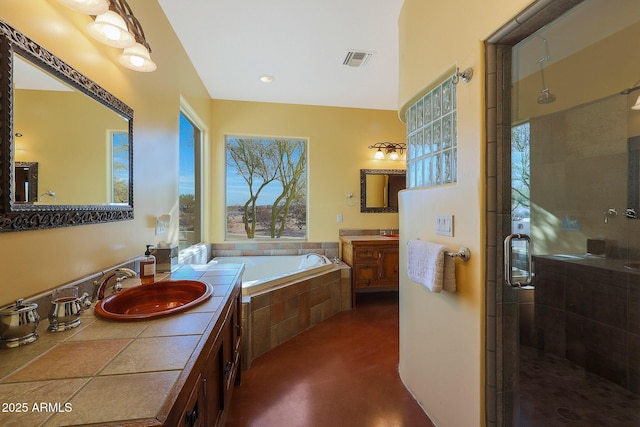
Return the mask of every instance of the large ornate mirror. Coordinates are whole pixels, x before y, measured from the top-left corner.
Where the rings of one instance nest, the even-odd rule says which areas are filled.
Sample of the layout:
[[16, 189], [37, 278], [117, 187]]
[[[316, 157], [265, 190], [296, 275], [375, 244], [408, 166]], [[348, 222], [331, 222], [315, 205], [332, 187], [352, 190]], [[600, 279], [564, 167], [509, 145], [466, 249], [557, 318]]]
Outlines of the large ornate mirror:
[[366, 213], [377, 213], [398, 212], [398, 192], [406, 187], [406, 171], [398, 169], [360, 169], [361, 199], [361, 212]]
[[[0, 136], [0, 232], [30, 230], [125, 220], [133, 218], [133, 113], [132, 109], [91, 80], [4, 22], [0, 22]], [[37, 164], [37, 194], [31, 187], [28, 203], [24, 202], [24, 176], [18, 176], [16, 165]]]

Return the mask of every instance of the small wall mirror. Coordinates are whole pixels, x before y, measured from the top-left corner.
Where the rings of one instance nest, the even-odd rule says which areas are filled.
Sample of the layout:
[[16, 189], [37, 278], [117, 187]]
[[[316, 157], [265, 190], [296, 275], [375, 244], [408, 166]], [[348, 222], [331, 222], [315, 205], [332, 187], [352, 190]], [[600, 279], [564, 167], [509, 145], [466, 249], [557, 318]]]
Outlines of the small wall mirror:
[[406, 188], [406, 171], [398, 169], [360, 169], [361, 201], [361, 212], [366, 213], [377, 213], [398, 212], [398, 192]]
[[35, 203], [38, 199], [38, 162], [15, 162], [14, 174], [15, 184], [15, 192], [14, 197], [16, 203]]
[[50, 228], [133, 219], [133, 110], [97, 84], [4, 22], [0, 20], [0, 57], [4, 58], [0, 64], [0, 232]]

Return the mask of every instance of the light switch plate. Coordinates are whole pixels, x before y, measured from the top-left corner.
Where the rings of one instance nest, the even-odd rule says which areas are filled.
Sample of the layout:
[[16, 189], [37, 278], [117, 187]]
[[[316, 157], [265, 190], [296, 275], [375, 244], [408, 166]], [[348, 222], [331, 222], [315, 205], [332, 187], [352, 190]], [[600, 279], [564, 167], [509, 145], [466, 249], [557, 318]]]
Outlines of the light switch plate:
[[441, 235], [453, 237], [454, 233], [453, 226], [454, 226], [453, 219], [453, 215], [436, 215], [435, 230], [436, 234]]

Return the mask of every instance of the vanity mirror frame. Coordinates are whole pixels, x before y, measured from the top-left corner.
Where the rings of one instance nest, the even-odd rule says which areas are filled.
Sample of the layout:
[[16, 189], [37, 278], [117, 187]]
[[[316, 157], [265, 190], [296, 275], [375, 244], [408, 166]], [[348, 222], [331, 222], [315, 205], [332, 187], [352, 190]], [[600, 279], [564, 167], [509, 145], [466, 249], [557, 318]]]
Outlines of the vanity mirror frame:
[[372, 207], [367, 206], [366, 202], [367, 198], [367, 190], [366, 179], [368, 175], [387, 175], [402, 176], [406, 178], [406, 169], [360, 169], [360, 209], [361, 213], [398, 213], [398, 206], [390, 206], [382, 207], [378, 206]]
[[[128, 106], [96, 83], [0, 19], [0, 232], [21, 231], [53, 228], [129, 220], [133, 219], [133, 110]], [[14, 53], [48, 73], [120, 115], [128, 121], [129, 199], [128, 204], [70, 205], [24, 204], [15, 202], [14, 166], [15, 137], [13, 119], [14, 94], [13, 82]]]

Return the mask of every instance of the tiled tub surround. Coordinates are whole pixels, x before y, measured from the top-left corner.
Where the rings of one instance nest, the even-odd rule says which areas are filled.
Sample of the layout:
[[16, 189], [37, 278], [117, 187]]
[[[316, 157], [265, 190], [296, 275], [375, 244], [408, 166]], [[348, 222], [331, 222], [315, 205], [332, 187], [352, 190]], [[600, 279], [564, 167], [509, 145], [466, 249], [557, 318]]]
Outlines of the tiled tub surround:
[[282, 241], [278, 242], [264, 241], [241, 241], [237, 242], [215, 243], [210, 245], [211, 258], [223, 256], [261, 256], [284, 255], [302, 255], [310, 253], [315, 253], [326, 256], [330, 259], [335, 259], [338, 255], [338, 242], [316, 242], [294, 241]]
[[[340, 311], [351, 309], [351, 270], [346, 264], [339, 262], [330, 270], [304, 278], [283, 283], [272, 289], [243, 297], [242, 318], [245, 333], [243, 360], [243, 368], [248, 369], [255, 358], [312, 326], [330, 317]], [[339, 257], [339, 242], [307, 242], [285, 241], [275, 242], [247, 241], [211, 244], [211, 257], [304, 255], [310, 253], [322, 254], [333, 261]]]
[[351, 310], [351, 269], [345, 264], [340, 262], [331, 269], [309, 277], [284, 284], [268, 291], [244, 297], [242, 312], [245, 335], [243, 360], [245, 369], [249, 368], [252, 360], [296, 335], [343, 310]]
[[[38, 327], [39, 339], [31, 344], [16, 348], [0, 350], [0, 402], [7, 407], [0, 411], [0, 425], [7, 426], [43, 425], [48, 426], [98, 424], [103, 426], [114, 425], [162, 425], [165, 419], [175, 417], [174, 402], [179, 401], [184, 405], [191, 389], [196, 380], [192, 371], [201, 351], [215, 337], [232, 302], [232, 295], [238, 294], [242, 266], [236, 265], [226, 267], [186, 265], [163, 278], [200, 280], [213, 286], [213, 296], [204, 303], [186, 312], [156, 320], [137, 322], [111, 322], [100, 319], [93, 315], [93, 310], [83, 313], [81, 326], [68, 331], [52, 333], [47, 332], [48, 321], [45, 316]], [[124, 282], [125, 286], [138, 283], [136, 278]]]
[[535, 298], [535, 320], [538, 349], [567, 359], [574, 363], [635, 393], [640, 395], [640, 309], [640, 273], [623, 268], [626, 260], [618, 259], [578, 257], [573, 258], [561, 255], [535, 256], [536, 281]]

